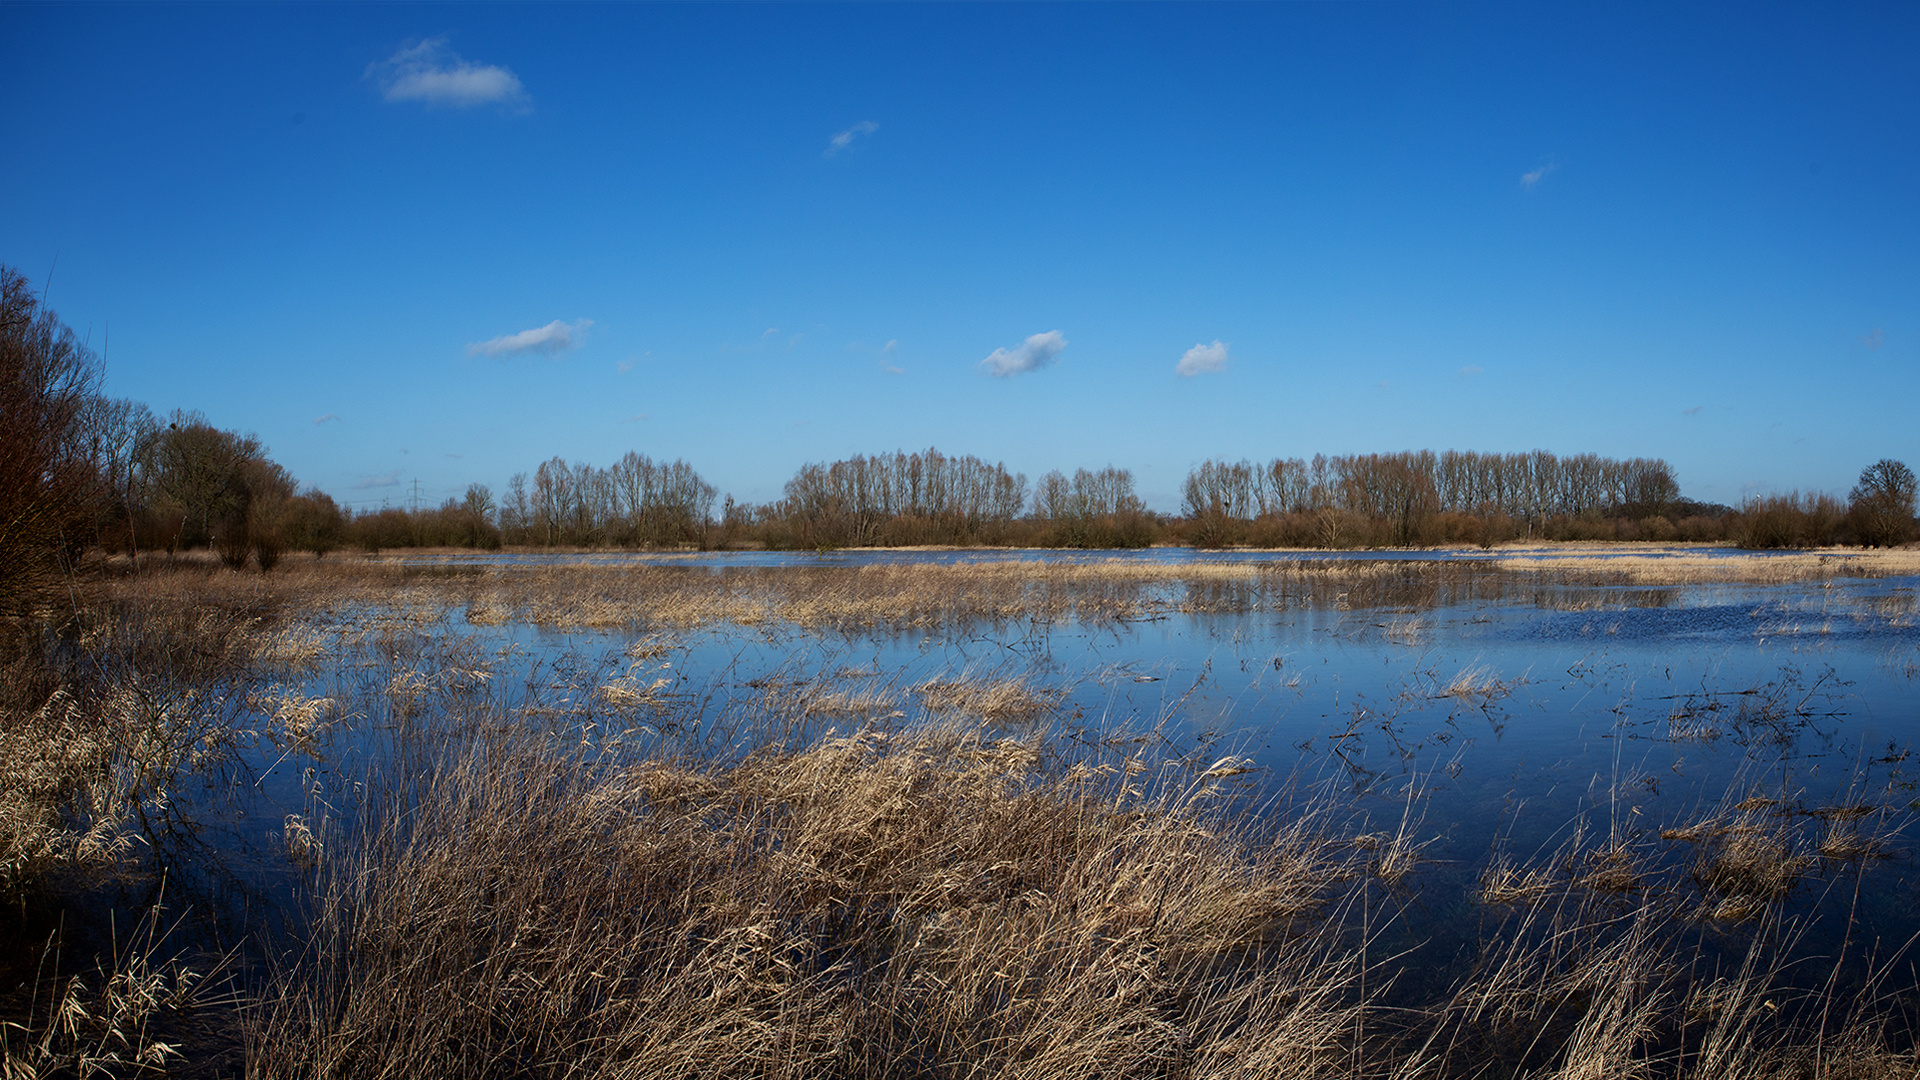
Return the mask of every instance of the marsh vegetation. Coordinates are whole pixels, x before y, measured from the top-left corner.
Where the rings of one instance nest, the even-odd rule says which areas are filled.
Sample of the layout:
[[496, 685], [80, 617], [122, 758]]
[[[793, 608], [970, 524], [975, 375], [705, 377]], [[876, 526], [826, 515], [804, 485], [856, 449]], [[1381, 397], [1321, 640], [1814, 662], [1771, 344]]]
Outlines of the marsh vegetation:
[[[1916, 981], [1910, 959], [1907, 731], [1915, 569], [1907, 556], [1585, 559], [1552, 549], [1494, 560], [1034, 561], [745, 567], [443, 566], [293, 557], [265, 576], [165, 556], [101, 564], [10, 687], [4, 846], [10, 934], [4, 1046], [11, 1074], [971, 1076], [1911, 1075]], [[1711, 636], [1706, 667], [1661, 679], [1643, 661], [1678, 640], [1662, 619]]]

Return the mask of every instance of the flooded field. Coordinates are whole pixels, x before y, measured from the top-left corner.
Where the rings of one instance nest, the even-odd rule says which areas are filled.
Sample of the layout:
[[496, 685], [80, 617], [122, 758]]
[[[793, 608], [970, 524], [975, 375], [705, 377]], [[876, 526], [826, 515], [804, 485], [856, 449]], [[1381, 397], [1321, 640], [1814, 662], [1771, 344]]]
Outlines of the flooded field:
[[[352, 1072], [375, 1060], [450, 1068], [488, 1054], [561, 1062], [560, 1036], [526, 1017], [559, 1009], [580, 1053], [747, 1075], [858, 1074], [911, 1052], [936, 1076], [942, 1055], [1032, 1064], [1033, 995], [1093, 994], [1065, 1026], [1087, 1049], [1126, 1033], [1122, 1073], [1180, 1058], [1184, 1075], [1266, 1075], [1231, 1032], [1304, 1023], [1291, 1071], [1500, 1074], [1611, 1063], [1696, 1074], [1738, 1045], [1788, 1057], [1842, 1036], [1909, 1051], [1920, 906], [1910, 850], [1920, 727], [1920, 576], [1903, 563], [1660, 553], [1618, 566], [1550, 551], [1384, 559], [1152, 553], [1126, 558], [878, 554], [301, 566], [268, 580], [157, 570], [121, 582], [128, 633], [167, 653], [137, 685], [191, 752], [145, 784], [121, 872], [24, 918], [8, 977], [39, 964], [63, 924], [71, 943], [117, 936], [159, 905], [164, 957], [263, 1007], [202, 1040], [201, 1071], [299, 1072], [321, 1059]], [[967, 1023], [932, 1034], [867, 1018], [850, 998], [924, 1009], [968, 962], [944, 953], [896, 976], [904, 956], [965, 924], [982, 959], [1056, 940], [1057, 965], [967, 993]], [[637, 827], [656, 839], [696, 825], [705, 843], [766, 843], [778, 883], [715, 885], [684, 853], [617, 873]], [[708, 1059], [716, 974], [746, 964], [768, 996], [727, 1016], [782, 1047], [765, 1057]], [[633, 1026], [670, 1003], [607, 989], [612, 964], [682, 972], [672, 1007], [706, 1018], [657, 1046]], [[194, 666], [157, 624], [204, 603], [246, 634], [237, 662]], [[680, 921], [634, 921], [667, 880], [737, 898]], [[829, 857], [784, 825], [819, 798], [872, 795], [830, 830]], [[465, 987], [423, 1035], [392, 1012], [450, 979]], [[489, 885], [507, 851], [544, 884]], [[451, 941], [455, 950], [369, 966], [366, 958]], [[1023, 1075], [1083, 1074], [1084, 1062], [989, 1069]], [[540, 915], [565, 906], [600, 953]], [[552, 971], [599, 973], [550, 1000]], [[949, 825], [976, 847], [937, 854]], [[1018, 825], [1068, 813], [1044, 838]], [[896, 863], [921, 876], [881, 886]]]

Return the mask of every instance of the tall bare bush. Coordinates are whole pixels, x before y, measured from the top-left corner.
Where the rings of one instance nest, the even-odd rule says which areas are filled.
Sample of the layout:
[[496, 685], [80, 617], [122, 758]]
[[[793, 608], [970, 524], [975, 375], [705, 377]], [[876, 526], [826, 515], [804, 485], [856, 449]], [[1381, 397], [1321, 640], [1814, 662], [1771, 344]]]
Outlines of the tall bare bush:
[[0, 617], [17, 618], [31, 613], [55, 593], [72, 559], [90, 542], [103, 502], [103, 487], [87, 431], [88, 416], [96, 401], [99, 372], [95, 355], [35, 297], [25, 276], [0, 264]]

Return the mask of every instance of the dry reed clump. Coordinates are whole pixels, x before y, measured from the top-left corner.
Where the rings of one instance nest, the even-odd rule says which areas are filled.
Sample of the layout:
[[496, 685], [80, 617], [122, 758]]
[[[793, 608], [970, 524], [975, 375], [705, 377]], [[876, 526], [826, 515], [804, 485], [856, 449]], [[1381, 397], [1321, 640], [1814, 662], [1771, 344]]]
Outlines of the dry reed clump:
[[7, 895], [59, 868], [106, 866], [120, 859], [132, 842], [123, 829], [123, 808], [112, 805], [110, 778], [113, 750], [106, 733], [66, 691], [57, 691], [44, 705], [30, 713], [8, 716], [0, 726], [0, 896]]
[[279, 743], [310, 749], [315, 740], [326, 731], [339, 712], [339, 704], [334, 698], [325, 696], [308, 697], [297, 691], [275, 686], [248, 695], [248, 706], [269, 718], [274, 726], [269, 730]]
[[[1716, 893], [1698, 881], [1705, 902], [1696, 902], [1655, 855], [1615, 836], [1588, 850], [1577, 830], [1573, 840], [1547, 863], [1525, 868], [1499, 853], [1480, 880], [1479, 900], [1496, 911], [1471, 968], [1445, 1001], [1428, 1007], [1415, 1052], [1387, 1076], [1501, 1075], [1566, 1078], [1659, 1077], [1725, 1080], [1914, 1076], [1920, 1057], [1888, 1037], [1887, 1021], [1907, 1011], [1882, 992], [1887, 968], [1878, 968], [1850, 998], [1795, 977], [1791, 957], [1806, 925], [1783, 915], [1779, 880], [1722, 882], [1749, 892]], [[1701, 919], [1750, 923], [1744, 942], [1727, 953], [1708, 953], [1697, 930]]]
[[[169, 932], [159, 928], [164, 908], [156, 902], [140, 919], [125, 945], [114, 945], [87, 973], [36, 980], [20, 1019], [0, 1022], [0, 1076], [8, 1080], [38, 1080], [43, 1077], [100, 1077], [165, 1075], [187, 1059], [182, 1046], [202, 1036], [206, 1012], [235, 1004], [222, 976], [223, 960], [196, 970], [180, 956], [161, 957]], [[57, 936], [47, 950], [57, 951]]]
[[1483, 708], [1512, 695], [1515, 689], [1527, 684], [1528, 680], [1524, 675], [1502, 680], [1488, 665], [1462, 667], [1450, 680], [1437, 686], [1434, 697], [1452, 699]]
[[1259, 839], [1224, 827], [1195, 805], [1116, 810], [1099, 771], [1047, 779], [1038, 744], [936, 727], [896, 736], [865, 730], [798, 751], [764, 751], [727, 766], [660, 761], [599, 775], [549, 753], [495, 748], [446, 770], [419, 804], [392, 818], [359, 860], [340, 863], [313, 956], [264, 1011], [253, 1045], [255, 1076], [1142, 1076], [1345, 1075], [1353, 1045], [1358, 961], [1333, 953], [1319, 913], [1351, 871], [1308, 825]]
[[1558, 886], [1559, 874], [1552, 865], [1520, 866], [1504, 853], [1497, 853], [1480, 875], [1476, 897], [1479, 903], [1490, 905], [1529, 907], [1541, 904], [1554, 895]]
[[1024, 722], [1049, 714], [1058, 706], [1066, 693], [1057, 689], [1036, 687], [1023, 677], [1001, 678], [964, 674], [956, 678], [931, 680], [916, 687], [915, 692], [928, 710], [935, 713], [971, 716], [1000, 724]]
[[252, 735], [237, 719], [245, 695], [237, 691], [259, 647], [262, 621], [247, 612], [224, 608], [193, 610], [145, 602], [136, 604], [110, 603], [80, 612], [70, 625], [71, 641], [35, 657], [19, 657], [0, 677], [0, 895], [10, 894], [66, 871], [111, 869], [130, 851], [135, 829], [149, 829], [175, 812], [174, 789], [191, 774], [213, 775], [232, 761], [235, 749]]
[[255, 646], [253, 659], [258, 669], [301, 672], [311, 670], [328, 651], [327, 637], [312, 627], [294, 626], [264, 636]]

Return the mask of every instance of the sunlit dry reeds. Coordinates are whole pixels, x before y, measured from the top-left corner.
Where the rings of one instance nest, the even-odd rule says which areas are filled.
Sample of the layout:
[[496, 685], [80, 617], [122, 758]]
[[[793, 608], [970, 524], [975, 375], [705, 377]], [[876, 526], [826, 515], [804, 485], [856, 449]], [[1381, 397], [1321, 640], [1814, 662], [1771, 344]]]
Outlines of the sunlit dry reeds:
[[1335, 955], [1320, 912], [1355, 869], [1311, 817], [1256, 839], [1198, 805], [1114, 803], [1125, 769], [1046, 771], [1038, 742], [987, 738], [963, 726], [936, 726], [898, 735], [869, 728], [794, 751], [763, 751], [729, 766], [663, 760], [602, 772], [527, 746], [462, 757], [404, 819], [395, 817], [335, 877], [311, 961], [284, 987], [256, 1041], [257, 1075], [929, 1076], [1342, 1075], [1353, 1049], [1357, 956]]

